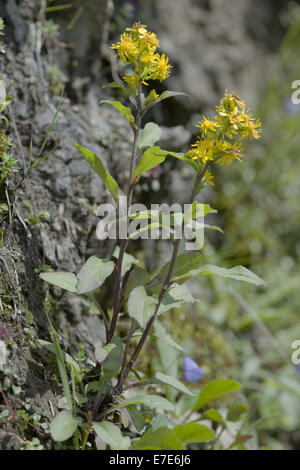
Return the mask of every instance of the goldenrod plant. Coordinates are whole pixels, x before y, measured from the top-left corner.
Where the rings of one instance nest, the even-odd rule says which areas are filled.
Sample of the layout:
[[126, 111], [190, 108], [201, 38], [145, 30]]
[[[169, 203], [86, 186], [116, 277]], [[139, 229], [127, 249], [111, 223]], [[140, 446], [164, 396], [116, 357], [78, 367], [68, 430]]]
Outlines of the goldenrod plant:
[[[81, 367], [76, 360], [61, 350], [56, 333], [50, 321], [53, 343], [42, 341], [43, 345], [56, 355], [65, 395], [65, 410], [59, 413], [52, 422], [50, 428], [53, 439], [59, 443], [73, 437], [73, 446], [77, 449], [85, 449], [89, 447], [117, 449], [185, 449], [193, 443], [199, 443], [207, 449], [213, 448], [219, 437], [214, 433], [217, 425], [221, 430], [230, 429], [230, 422], [240, 422], [240, 427], [235, 432], [236, 446], [243, 445], [242, 430], [247, 413], [246, 403], [226, 396], [241, 389], [240, 384], [232, 379], [218, 379], [208, 383], [198, 392], [188, 385], [201, 381], [204, 375], [202, 369], [190, 357], [185, 357], [183, 362], [185, 384], [167, 370], [148, 377], [143, 370], [137, 370], [139, 358], [148, 339], [154, 337], [160, 342], [159, 355], [164, 356], [164, 345], [182, 352], [182, 347], [176, 343], [165, 328], [161, 319], [167, 312], [184, 304], [198, 302], [191, 293], [187, 283], [188, 279], [211, 275], [243, 281], [262, 287], [265, 282], [243, 266], [236, 266], [228, 269], [211, 264], [201, 265], [201, 241], [197, 234], [205, 229], [221, 230], [204, 222], [205, 216], [216, 211], [207, 204], [200, 203], [196, 198], [204, 186], [213, 183], [214, 166], [243, 161], [245, 139], [259, 139], [261, 124], [247, 109], [244, 101], [233, 93], [226, 92], [216, 109], [215, 120], [204, 118], [197, 124], [201, 132], [197, 140], [186, 153], [178, 153], [162, 149], [155, 144], [160, 139], [161, 131], [158, 125], [145, 120], [147, 111], [162, 100], [185, 93], [166, 91], [160, 94], [150, 87], [155, 80], [163, 81], [169, 77], [172, 67], [167, 56], [160, 52], [158, 37], [141, 23], [136, 23], [122, 34], [119, 41], [111, 46], [126, 67], [126, 74], [119, 81], [110, 83], [111, 87], [126, 90], [131, 105], [127, 106], [119, 101], [104, 101], [119, 110], [132, 128], [132, 150], [128, 160], [129, 171], [127, 187], [123, 188], [107, 171], [100, 158], [91, 151], [77, 144], [73, 144], [103, 182], [118, 207], [118, 215], [109, 223], [123, 222], [112, 259], [101, 259], [94, 255], [90, 257], [77, 273], [61, 272], [43, 272], [39, 276], [49, 283], [76, 294], [86, 296], [95, 306], [105, 325], [106, 343], [97, 345], [95, 352], [96, 365], [91, 371]], [[163, 210], [132, 211], [135, 186], [143, 175], [164, 162], [168, 158], [176, 158], [189, 167], [194, 179], [189, 190], [188, 209], [184, 214], [173, 214], [166, 228]], [[153, 231], [166, 231], [171, 245], [170, 259], [158, 272], [150, 273], [142, 266], [140, 260], [127, 252], [128, 248], [140, 234]], [[112, 309], [105, 310], [96, 299], [95, 293], [108, 279], [111, 284], [114, 278]], [[182, 231], [184, 225], [193, 230], [193, 250], [187, 248]], [[228, 400], [221, 406], [225, 414], [210, 408], [213, 401], [224, 397]], [[145, 414], [145, 409], [161, 409], [165, 413], [155, 416]], [[133, 221], [138, 228], [131, 234], [129, 229]], [[124, 318], [128, 329], [124, 335]], [[132, 392], [137, 389], [143, 389], [138, 394]], [[119, 328], [122, 313], [122, 329]], [[144, 225], [136, 225], [143, 220]], [[180, 405], [175, 407], [176, 399]], [[206, 425], [200, 423], [206, 419]]]

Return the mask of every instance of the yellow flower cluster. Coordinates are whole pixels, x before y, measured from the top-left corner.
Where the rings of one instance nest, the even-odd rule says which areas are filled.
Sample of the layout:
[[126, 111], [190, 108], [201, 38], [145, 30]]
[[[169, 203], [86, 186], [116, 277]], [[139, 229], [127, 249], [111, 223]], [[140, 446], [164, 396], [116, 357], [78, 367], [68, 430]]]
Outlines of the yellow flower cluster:
[[[241, 161], [244, 149], [241, 141], [247, 137], [258, 139], [260, 136], [261, 122], [246, 110], [246, 105], [238, 96], [226, 92], [220, 103], [217, 107], [217, 114], [214, 120], [209, 120], [204, 116], [197, 126], [201, 131], [201, 135], [191, 149], [186, 155], [190, 158], [198, 160], [204, 163], [210, 162], [214, 162], [229, 166], [235, 159]], [[206, 174], [206, 179], [209, 184], [212, 184], [212, 174]]]
[[169, 59], [164, 54], [160, 54], [156, 52], [159, 46], [159, 42], [156, 36], [153, 32], [148, 31], [146, 26], [136, 22], [132, 28], [126, 28], [126, 32], [122, 34], [118, 43], [112, 45], [111, 47], [117, 51], [117, 55], [122, 59], [125, 64], [132, 64], [136, 73], [133, 75], [125, 75], [124, 79], [133, 90], [136, 90], [141, 81], [145, 84], [147, 84], [146, 80], [152, 79], [161, 81], [166, 79], [169, 75], [171, 66], [169, 63]]

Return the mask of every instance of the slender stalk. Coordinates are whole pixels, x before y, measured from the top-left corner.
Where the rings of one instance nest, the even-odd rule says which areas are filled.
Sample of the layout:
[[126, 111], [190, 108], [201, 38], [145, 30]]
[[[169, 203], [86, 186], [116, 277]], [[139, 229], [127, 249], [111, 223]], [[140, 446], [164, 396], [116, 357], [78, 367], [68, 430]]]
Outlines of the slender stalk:
[[174, 243], [172, 256], [168, 273], [166, 277], [159, 295], [155, 310], [152, 316], [148, 322], [143, 333], [141, 338], [138, 344], [127, 365], [121, 373], [117, 385], [113, 391], [112, 395], [117, 395], [121, 392], [123, 384], [136, 361], [144, 345], [147, 338], [149, 332], [156, 318], [163, 298], [169, 286], [177, 257], [180, 243], [180, 240], [176, 240]]
[[132, 319], [130, 329], [128, 334], [126, 338], [125, 349], [124, 353], [123, 358], [120, 375], [121, 377], [125, 369], [127, 360], [128, 353], [129, 351], [130, 341], [135, 330], [135, 321], [136, 320]]
[[[130, 166], [128, 185], [127, 196], [127, 210], [126, 208], [127, 225], [128, 227], [128, 216], [132, 199], [134, 184], [132, 181], [135, 168], [136, 164], [137, 155], [138, 139], [140, 131], [142, 115], [141, 92], [141, 83], [139, 83], [137, 98], [137, 104], [136, 127], [134, 131], [134, 138], [131, 157]], [[108, 344], [110, 342], [114, 334], [116, 328], [118, 316], [120, 311], [120, 303], [122, 283], [122, 267], [124, 255], [126, 251], [128, 244], [128, 238], [121, 240], [120, 251], [118, 260], [117, 265], [116, 280], [116, 284], [114, 296], [114, 301], [113, 314], [110, 328], [108, 333], [107, 342]]]
[[[116, 396], [120, 394], [123, 388], [123, 384], [135, 363], [145, 343], [151, 328], [157, 316], [163, 298], [171, 283], [171, 280], [177, 257], [180, 245], [180, 238], [174, 241], [173, 247], [173, 251], [168, 272], [158, 297], [157, 302], [154, 313], [148, 322], [144, 330], [139, 342], [128, 363], [126, 367], [122, 368], [117, 385], [115, 387], [112, 392], [112, 396]], [[195, 179], [192, 191], [190, 202], [191, 204], [194, 201], [199, 185], [205, 176], [207, 170], [214, 162], [214, 161], [206, 163], [201, 172]]]

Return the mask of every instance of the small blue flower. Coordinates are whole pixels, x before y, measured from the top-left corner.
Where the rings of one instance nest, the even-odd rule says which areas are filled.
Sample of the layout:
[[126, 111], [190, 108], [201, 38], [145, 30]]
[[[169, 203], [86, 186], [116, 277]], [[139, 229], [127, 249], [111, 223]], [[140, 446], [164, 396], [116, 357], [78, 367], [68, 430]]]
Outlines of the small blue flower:
[[299, 104], [293, 103], [293, 102], [290, 98], [286, 98], [283, 103], [285, 111], [290, 115], [296, 116], [295, 115], [299, 114], [300, 110], [300, 108]]
[[184, 357], [183, 360], [183, 364], [184, 380], [191, 383], [194, 383], [203, 378], [205, 374], [204, 373], [202, 369], [194, 360], [189, 357]]

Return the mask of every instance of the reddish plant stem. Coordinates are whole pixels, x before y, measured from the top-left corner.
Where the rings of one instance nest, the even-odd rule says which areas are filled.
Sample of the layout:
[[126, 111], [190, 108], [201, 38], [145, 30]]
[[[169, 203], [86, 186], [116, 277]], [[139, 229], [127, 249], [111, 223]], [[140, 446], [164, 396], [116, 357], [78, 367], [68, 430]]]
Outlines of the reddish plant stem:
[[[163, 298], [171, 283], [171, 280], [177, 257], [179, 249], [180, 243], [180, 238], [174, 241], [173, 247], [173, 251], [168, 272], [158, 297], [157, 302], [154, 313], [148, 322], [144, 330], [141, 338], [127, 365], [125, 366], [123, 365], [120, 374], [118, 382], [112, 392], [112, 397], [118, 396], [122, 391], [124, 383], [127, 377], [135, 363], [145, 343], [150, 330], [157, 316]], [[195, 179], [190, 200], [190, 204], [192, 204], [195, 198], [198, 189], [201, 182], [205, 176], [206, 172], [210, 166], [215, 162], [211, 161], [205, 164], [201, 172]]]
[[[133, 177], [134, 172], [136, 164], [137, 154], [138, 140], [141, 124], [142, 115], [141, 94], [141, 82], [139, 85], [137, 99], [137, 111], [135, 127], [134, 132], [134, 137], [131, 160], [130, 163], [129, 177], [127, 194], [126, 223], [128, 229], [128, 217], [131, 204], [134, 186]], [[120, 311], [120, 304], [122, 284], [122, 267], [124, 255], [126, 251], [128, 244], [128, 238], [122, 240], [120, 246], [119, 259], [118, 257], [116, 276], [116, 285], [115, 289], [114, 298], [113, 314], [111, 323], [109, 331], [107, 337], [107, 343], [110, 342], [114, 334], [116, 328], [118, 316]], [[126, 232], [128, 231], [126, 228]]]

